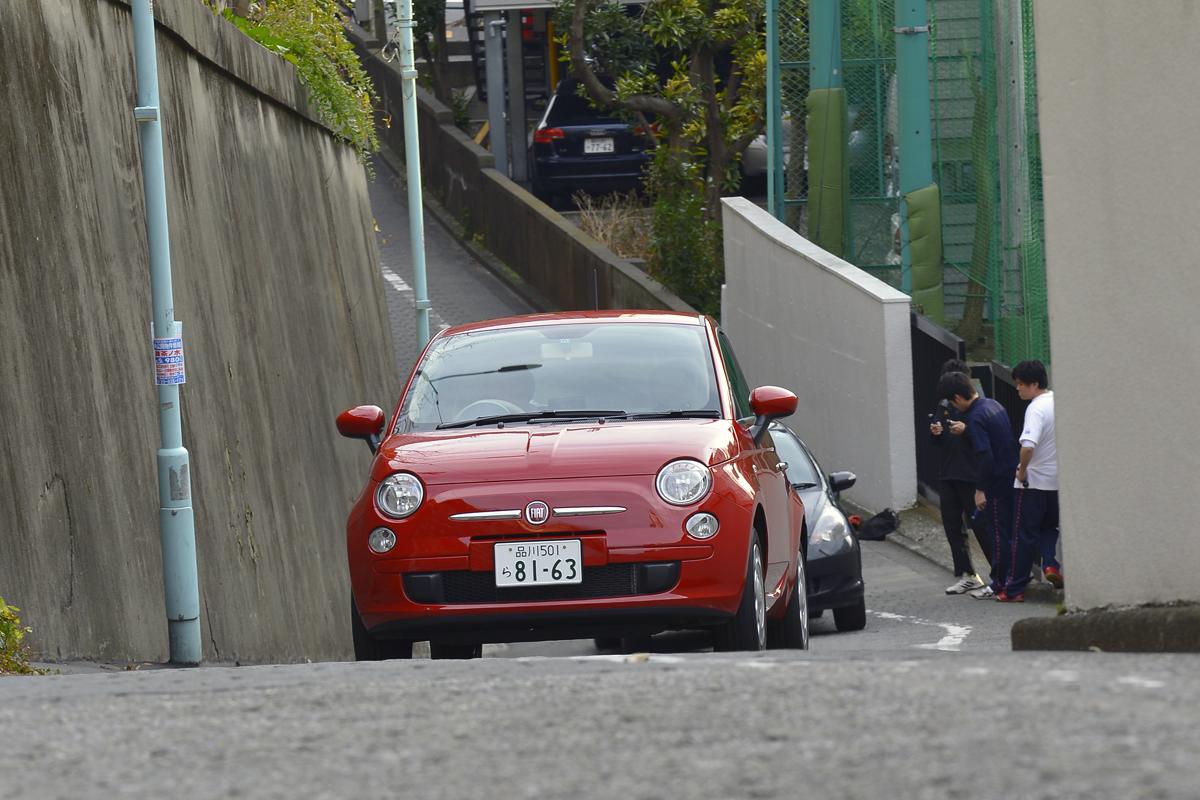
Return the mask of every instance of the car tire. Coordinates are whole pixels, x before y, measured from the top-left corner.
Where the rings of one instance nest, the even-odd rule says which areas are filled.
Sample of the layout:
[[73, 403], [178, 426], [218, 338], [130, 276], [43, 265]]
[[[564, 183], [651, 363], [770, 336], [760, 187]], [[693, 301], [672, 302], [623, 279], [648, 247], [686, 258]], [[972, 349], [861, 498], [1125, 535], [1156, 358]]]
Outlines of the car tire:
[[643, 653], [650, 652], [653, 647], [653, 643], [652, 636], [647, 634], [623, 637], [619, 640], [618, 650], [624, 654]]
[[714, 630], [714, 649], [719, 652], [750, 651], [760, 651], [766, 648], [766, 604], [763, 565], [759, 540], [753, 537], [747, 564], [742, 597], [733, 619]]
[[459, 660], [482, 658], [482, 644], [453, 644], [430, 642], [430, 659], [446, 660], [444, 659]]
[[622, 642], [621, 637], [598, 637], [593, 640], [595, 648], [599, 651], [620, 651]]
[[798, 557], [797, 582], [782, 619], [772, 625], [769, 634], [769, 646], [778, 649], [790, 649], [807, 650], [809, 646], [807, 599], [805, 588], [806, 569], [803, 557]]
[[865, 598], [859, 600], [855, 605], [833, 609], [835, 625], [839, 632], [857, 631], [864, 630], [866, 623]]
[[352, 599], [351, 611], [352, 635], [354, 651], [356, 661], [377, 661], [397, 659], [412, 659], [413, 645], [412, 640], [390, 639], [380, 639], [373, 636], [366, 630], [355, 604]]

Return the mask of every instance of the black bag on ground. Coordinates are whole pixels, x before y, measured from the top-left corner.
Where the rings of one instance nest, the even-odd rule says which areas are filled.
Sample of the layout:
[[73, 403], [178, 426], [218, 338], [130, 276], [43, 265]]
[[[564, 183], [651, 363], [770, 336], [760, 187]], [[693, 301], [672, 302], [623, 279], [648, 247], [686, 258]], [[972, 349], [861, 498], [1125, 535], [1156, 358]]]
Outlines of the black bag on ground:
[[890, 508], [886, 508], [863, 522], [858, 529], [858, 539], [869, 541], [882, 541], [891, 533], [896, 531], [899, 525], [899, 518], [896, 512]]

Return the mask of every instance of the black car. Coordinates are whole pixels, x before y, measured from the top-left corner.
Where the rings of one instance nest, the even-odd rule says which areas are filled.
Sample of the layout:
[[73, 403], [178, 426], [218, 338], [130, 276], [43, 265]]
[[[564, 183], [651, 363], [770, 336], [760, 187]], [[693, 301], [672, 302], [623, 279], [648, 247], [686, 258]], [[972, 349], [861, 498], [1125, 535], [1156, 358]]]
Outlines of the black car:
[[600, 193], [635, 190], [640, 187], [644, 170], [650, 159], [654, 144], [652, 136], [610, 113], [593, 107], [588, 100], [578, 94], [578, 82], [572, 77], [560, 82], [532, 136], [530, 165], [533, 193], [552, 205], [558, 197], [570, 195], [577, 191]]
[[856, 631], [865, 628], [866, 614], [860, 543], [838, 501], [838, 493], [854, 485], [857, 476], [850, 472], [836, 472], [826, 476], [809, 450], [791, 429], [779, 423], [772, 423], [770, 433], [779, 459], [787, 463], [786, 473], [793, 489], [799, 493], [804, 504], [809, 536], [807, 559], [808, 608], [811, 617], [817, 617], [827, 609], [832, 610], [837, 631]]

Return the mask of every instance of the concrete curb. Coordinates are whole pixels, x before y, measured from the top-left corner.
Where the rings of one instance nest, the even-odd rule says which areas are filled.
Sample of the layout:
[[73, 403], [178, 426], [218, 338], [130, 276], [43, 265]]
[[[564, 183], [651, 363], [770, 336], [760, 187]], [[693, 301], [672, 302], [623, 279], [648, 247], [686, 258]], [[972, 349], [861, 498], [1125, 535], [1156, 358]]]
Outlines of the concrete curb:
[[1033, 618], [1020, 620], [1012, 627], [1012, 650], [1046, 650], [1069, 651], [1099, 650], [1109, 652], [1200, 652], [1200, 605], [1141, 607], [1122, 609], [1100, 609], [1047, 618]]

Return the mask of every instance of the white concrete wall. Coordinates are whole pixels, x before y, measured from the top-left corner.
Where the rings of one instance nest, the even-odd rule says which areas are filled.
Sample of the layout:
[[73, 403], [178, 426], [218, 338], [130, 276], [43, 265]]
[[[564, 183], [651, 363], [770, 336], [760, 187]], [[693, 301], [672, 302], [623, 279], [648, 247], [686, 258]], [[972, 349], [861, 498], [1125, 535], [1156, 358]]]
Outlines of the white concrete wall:
[[1195, 419], [1200, 395], [1200, 107], [1194, 89], [1200, 85], [1200, 3], [1188, 0], [1133, 6], [1122, 0], [1057, 0], [1034, 3], [1041, 143], [1043, 158], [1050, 327], [1054, 367], [1067, 603], [1074, 608], [1200, 599], [1200, 532], [1195, 521], [1200, 487], [1200, 426]]
[[722, 300], [722, 326], [731, 339], [751, 385], [773, 384], [789, 388], [799, 396], [798, 413], [785, 421], [801, 435], [828, 471], [850, 469], [859, 476], [858, 484], [846, 495], [855, 502], [870, 509], [909, 507], [916, 501], [916, 476], [909, 297], [841, 259], [826, 252], [742, 197], [723, 200], [726, 283]]

